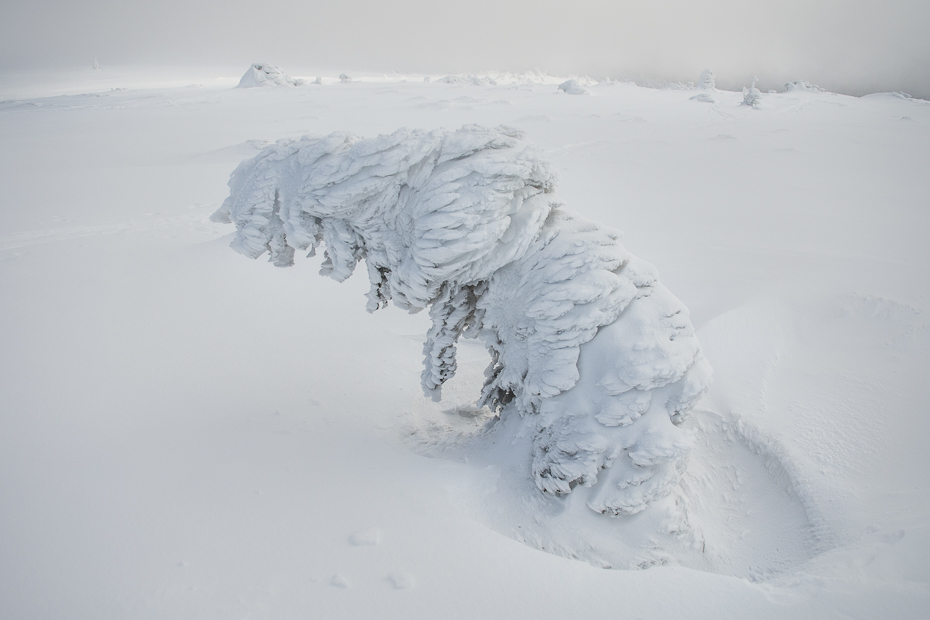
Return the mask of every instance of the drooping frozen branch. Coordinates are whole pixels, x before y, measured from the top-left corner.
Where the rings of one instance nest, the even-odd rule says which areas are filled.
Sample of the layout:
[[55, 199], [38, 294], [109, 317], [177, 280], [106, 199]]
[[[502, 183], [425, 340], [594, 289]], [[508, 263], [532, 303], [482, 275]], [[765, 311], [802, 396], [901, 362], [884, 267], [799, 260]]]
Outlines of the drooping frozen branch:
[[424, 348], [423, 390], [438, 401], [443, 383], [456, 373], [455, 344], [460, 336], [481, 338], [492, 356], [479, 402], [508, 415], [521, 415], [535, 437], [532, 469], [539, 489], [557, 495], [569, 493], [576, 485], [597, 486], [587, 502], [594, 510], [615, 515], [637, 512], [677, 484], [688, 450], [684, 435], [676, 427], [706, 389], [711, 377], [683, 305], [658, 283], [653, 267], [627, 253], [619, 243], [619, 233], [562, 210], [554, 195], [555, 177], [544, 157], [514, 129], [467, 126], [454, 132], [401, 130], [387, 136], [364, 140], [345, 133], [280, 141], [238, 167], [230, 180], [231, 195], [213, 217], [238, 226], [233, 248], [254, 259], [267, 252], [276, 266], [293, 265], [295, 253], [325, 247], [322, 273], [343, 282], [364, 259], [370, 281], [369, 312], [393, 303], [412, 312], [429, 307], [432, 323]]

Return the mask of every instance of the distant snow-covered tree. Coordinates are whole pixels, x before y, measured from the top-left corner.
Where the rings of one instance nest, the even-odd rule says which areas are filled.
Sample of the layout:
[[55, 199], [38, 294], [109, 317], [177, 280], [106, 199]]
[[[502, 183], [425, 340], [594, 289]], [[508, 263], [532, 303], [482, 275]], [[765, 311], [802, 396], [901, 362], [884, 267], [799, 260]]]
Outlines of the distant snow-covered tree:
[[658, 281], [655, 269], [620, 246], [620, 233], [563, 210], [554, 193], [556, 176], [538, 150], [515, 129], [468, 126], [452, 132], [401, 129], [390, 135], [365, 140], [346, 133], [282, 140], [239, 165], [230, 178], [231, 193], [213, 219], [237, 225], [233, 249], [254, 259], [267, 252], [275, 266], [293, 265], [295, 253], [325, 247], [321, 273], [343, 282], [363, 260], [370, 282], [368, 311], [393, 304], [413, 312], [428, 308], [432, 322], [424, 347], [423, 390], [438, 401], [444, 383], [456, 373], [456, 343], [460, 337], [481, 339], [492, 357], [478, 404], [492, 408], [532, 437], [532, 454], [526, 454], [537, 488], [555, 496], [570, 494], [577, 485], [593, 487], [586, 503], [593, 510], [613, 516], [636, 513], [678, 484], [689, 448], [686, 433], [677, 427], [707, 388], [712, 374], [696, 339], [686, 308]]
[[254, 63], [249, 68], [241, 78], [237, 88], [280, 86], [299, 86], [305, 84], [304, 80], [292, 78], [284, 73], [279, 67], [263, 63]]
[[761, 100], [761, 92], [755, 87], [758, 78], [754, 76], [751, 86], [748, 88], [743, 87], [743, 105], [747, 105], [756, 108], [759, 104]]
[[92, 65], [93, 70], [99, 71], [102, 69], [101, 68], [96, 58], [95, 58], [93, 62], [93, 67]]
[[350, 83], [354, 81], [351, 77], [344, 73], [343, 73], [339, 75], [339, 79], [341, 83]]
[[712, 91], [715, 90], [715, 76], [713, 72], [709, 69], [705, 69], [701, 74], [699, 78], [698, 87], [699, 89]]

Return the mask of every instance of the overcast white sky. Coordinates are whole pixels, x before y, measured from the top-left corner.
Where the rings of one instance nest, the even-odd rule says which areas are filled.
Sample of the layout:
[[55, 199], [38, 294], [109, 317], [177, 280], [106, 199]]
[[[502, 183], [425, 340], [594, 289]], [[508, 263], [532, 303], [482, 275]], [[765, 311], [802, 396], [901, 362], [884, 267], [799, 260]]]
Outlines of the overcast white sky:
[[6, 0], [0, 25], [0, 69], [37, 66], [68, 68], [88, 66], [96, 57], [104, 67], [138, 64], [247, 66], [253, 60], [277, 64], [293, 75], [316, 71], [425, 72], [433, 73], [539, 69], [558, 76], [571, 73], [648, 81], [695, 80], [705, 66], [715, 70], [719, 86], [736, 89], [758, 74], [761, 88], [780, 88], [786, 80], [806, 79], [832, 90], [854, 94], [897, 89], [930, 99], [930, 0], [782, 0], [714, 0], [703, 2], [680, 0], [476, 0], [453, 2], [418, 0], [269, 0], [259, 3], [236, 0]]

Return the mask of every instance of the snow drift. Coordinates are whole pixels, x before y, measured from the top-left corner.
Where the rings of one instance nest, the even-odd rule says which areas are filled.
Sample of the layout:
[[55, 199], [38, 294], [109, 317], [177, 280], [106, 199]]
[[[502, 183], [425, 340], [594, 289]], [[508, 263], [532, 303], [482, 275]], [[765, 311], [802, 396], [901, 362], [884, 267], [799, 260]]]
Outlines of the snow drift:
[[252, 64], [242, 77], [236, 88], [262, 87], [275, 86], [299, 86], [305, 84], [304, 80], [292, 78], [284, 73], [283, 70], [276, 66], [263, 63]]
[[267, 252], [275, 266], [292, 266], [296, 252], [325, 248], [321, 273], [343, 282], [363, 259], [370, 281], [369, 312], [393, 303], [414, 313], [428, 307], [432, 323], [424, 347], [423, 390], [438, 401], [443, 384], [456, 373], [456, 341], [461, 337], [482, 339], [492, 357], [478, 404], [489, 407], [503, 417], [520, 416], [520, 432], [533, 436], [532, 472], [538, 489], [554, 495], [569, 494], [577, 484], [594, 488], [587, 505], [595, 511], [616, 516], [638, 512], [676, 486], [690, 446], [680, 424], [709, 385], [711, 371], [701, 351], [685, 307], [658, 282], [654, 267], [628, 253], [619, 243], [620, 234], [562, 209], [554, 194], [556, 178], [547, 161], [516, 129], [467, 126], [452, 132], [401, 129], [390, 135], [365, 140], [347, 133], [282, 140], [239, 165], [230, 178], [230, 195], [212, 219], [237, 224], [232, 248], [254, 259]]

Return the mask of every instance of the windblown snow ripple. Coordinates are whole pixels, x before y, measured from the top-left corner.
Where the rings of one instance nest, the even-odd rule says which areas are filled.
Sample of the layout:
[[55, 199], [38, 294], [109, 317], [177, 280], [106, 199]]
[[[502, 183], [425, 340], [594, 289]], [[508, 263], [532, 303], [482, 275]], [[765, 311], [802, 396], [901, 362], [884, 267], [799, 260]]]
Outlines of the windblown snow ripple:
[[343, 282], [364, 259], [370, 281], [369, 312], [393, 303], [414, 313], [427, 307], [433, 324], [427, 335], [422, 386], [437, 401], [443, 384], [456, 372], [456, 343], [459, 337], [480, 338], [492, 356], [479, 402], [506, 416], [519, 415], [533, 440], [532, 473], [541, 492], [566, 495], [578, 484], [593, 488], [587, 504], [595, 511], [616, 516], [640, 512], [652, 500], [670, 493], [682, 474], [691, 442], [679, 425], [710, 384], [711, 371], [699, 347], [686, 308], [658, 282], [654, 267], [628, 253], [619, 243], [620, 233], [563, 210], [554, 195], [556, 178], [547, 161], [519, 130], [467, 125], [455, 132], [400, 129], [393, 134], [365, 140], [347, 133], [282, 140], [239, 165], [228, 182], [232, 193], [212, 219], [237, 224], [233, 249], [254, 259], [267, 252], [275, 266], [291, 266], [297, 249], [313, 256], [318, 246], [326, 247], [321, 273]]

